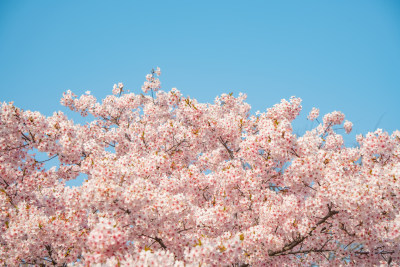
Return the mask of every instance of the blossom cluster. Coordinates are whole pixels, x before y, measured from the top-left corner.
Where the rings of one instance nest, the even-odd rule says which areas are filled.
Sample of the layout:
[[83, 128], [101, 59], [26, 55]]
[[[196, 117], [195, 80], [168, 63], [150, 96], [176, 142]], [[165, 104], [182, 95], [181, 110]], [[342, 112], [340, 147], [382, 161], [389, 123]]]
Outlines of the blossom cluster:
[[[185, 96], [175, 88], [168, 92], [161, 91], [159, 77], [162, 71], [158, 68], [148, 75], [142, 89], [144, 93], [128, 93], [122, 83], [114, 85], [111, 95], [100, 101], [88, 92], [80, 97], [68, 90], [61, 100], [62, 105], [85, 116], [90, 114], [94, 119], [84, 125], [76, 124], [60, 111], [48, 117], [37, 112], [25, 111], [8, 102], [0, 105], [0, 263], [8, 266], [25, 265], [48, 266], [311, 266], [335, 266], [349, 264], [357, 266], [400, 265], [400, 130], [390, 134], [382, 130], [357, 136], [358, 147], [346, 147], [341, 134], [332, 126], [341, 125], [348, 134], [354, 125], [342, 113], [335, 111], [324, 116], [322, 122], [300, 137], [294, 133], [292, 123], [301, 112], [301, 99], [293, 97], [253, 116], [245, 95], [222, 94], [212, 103], [203, 103]], [[81, 186], [70, 188], [64, 183], [84, 174], [87, 178]], [[314, 107], [307, 119], [316, 120], [320, 111]], [[49, 169], [44, 163], [57, 161], [57, 166]]]
[[151, 90], [155, 92], [159, 90], [161, 88], [161, 84], [160, 80], [155, 76], [159, 76], [161, 75], [161, 71], [159, 67], [157, 67], [157, 69], [152, 71], [152, 73], [147, 75], [146, 76], [146, 81], [145, 81], [143, 86], [142, 87], [143, 92], [146, 93]]

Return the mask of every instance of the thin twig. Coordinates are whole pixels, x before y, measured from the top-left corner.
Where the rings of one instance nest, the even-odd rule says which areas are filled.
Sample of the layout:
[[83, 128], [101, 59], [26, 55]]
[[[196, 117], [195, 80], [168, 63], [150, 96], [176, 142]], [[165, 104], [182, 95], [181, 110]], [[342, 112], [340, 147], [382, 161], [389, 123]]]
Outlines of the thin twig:
[[43, 163], [51, 160], [57, 157], [59, 155], [57, 154], [52, 157], [48, 159], [41, 161], [39, 161], [35, 160], [36, 163]]

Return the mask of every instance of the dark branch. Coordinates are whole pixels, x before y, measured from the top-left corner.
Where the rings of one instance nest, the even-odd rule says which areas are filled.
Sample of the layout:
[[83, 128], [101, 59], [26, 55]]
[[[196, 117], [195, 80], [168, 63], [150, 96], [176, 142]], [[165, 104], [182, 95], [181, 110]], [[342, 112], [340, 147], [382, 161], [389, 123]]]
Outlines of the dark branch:
[[325, 222], [334, 215], [339, 213], [339, 211], [331, 210], [332, 206], [328, 205], [328, 214], [319, 221], [316, 224], [308, 233], [307, 235], [301, 236], [300, 235], [291, 242], [285, 245], [282, 249], [275, 251], [268, 251], [268, 255], [271, 256], [277, 256], [291, 254], [296, 254], [300, 252], [293, 253], [289, 252], [288, 252], [298, 245], [302, 243], [305, 239], [312, 235], [312, 234], [317, 227]]
[[162, 239], [158, 237], [153, 237], [142, 234], [141, 236], [143, 236], [154, 240], [159, 243], [159, 244], [163, 249], [167, 249], [166, 245], [164, 244]]
[[9, 148], [5, 148], [7, 149], [0, 151], [3, 152], [7, 152], [15, 149], [19, 149], [27, 146], [30, 145], [28, 143], [17, 147]]
[[225, 148], [228, 152], [229, 155], [231, 159], [234, 159], [233, 151], [230, 149], [229, 148], [227, 145], [227, 141], [223, 141], [222, 137], [221, 136], [217, 139], [219, 139], [221, 143]]
[[57, 157], [59, 155], [57, 154], [52, 157], [48, 159], [41, 161], [39, 161], [35, 160], [36, 163], [43, 163], [51, 160]]

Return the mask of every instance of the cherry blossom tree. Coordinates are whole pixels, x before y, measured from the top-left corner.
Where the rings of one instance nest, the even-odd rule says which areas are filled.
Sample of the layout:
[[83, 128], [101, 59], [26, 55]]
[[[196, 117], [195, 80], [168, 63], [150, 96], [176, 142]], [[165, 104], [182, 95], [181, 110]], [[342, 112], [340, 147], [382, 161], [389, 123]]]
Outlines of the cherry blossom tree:
[[[60, 103], [83, 116], [91, 115], [94, 119], [84, 125], [76, 124], [60, 111], [47, 118], [38, 112], [25, 111], [9, 103], [2, 103], [0, 113], [0, 262], [7, 266], [25, 265], [50, 266], [308, 266], [315, 264], [320, 266], [353, 265], [362, 266], [385, 265], [398, 266], [400, 262], [400, 130], [390, 134], [381, 130], [357, 136], [358, 147], [346, 147], [337, 127], [341, 124], [348, 134], [353, 126], [341, 112], [335, 111], [324, 116], [319, 124], [319, 110], [314, 107], [308, 118], [318, 121], [318, 126], [301, 136], [294, 135], [291, 123], [301, 112], [301, 99], [293, 97], [252, 116], [245, 95], [221, 94], [213, 104], [201, 103], [183, 95], [175, 88], [168, 92], [160, 91], [159, 68], [147, 76], [141, 93], [128, 93], [121, 82], [113, 87], [112, 94], [100, 102], [89, 92], [79, 97], [70, 91], [65, 92]], [[79, 187], [67, 187], [64, 182], [76, 179], [79, 174], [87, 174], [87, 180]], [[46, 168], [44, 162], [55, 158], [60, 162], [56, 167]], [[38, 161], [37, 152], [48, 154], [48, 160]]]

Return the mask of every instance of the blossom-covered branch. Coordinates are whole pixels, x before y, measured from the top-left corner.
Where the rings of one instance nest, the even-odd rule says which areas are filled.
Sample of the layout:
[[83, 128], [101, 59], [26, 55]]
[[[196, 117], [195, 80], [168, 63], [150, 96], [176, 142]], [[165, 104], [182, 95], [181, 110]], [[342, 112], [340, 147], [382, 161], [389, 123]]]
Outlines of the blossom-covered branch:
[[[357, 135], [358, 147], [346, 147], [341, 133], [351, 133], [353, 125], [342, 112], [334, 111], [319, 118], [319, 109], [313, 108], [307, 118], [318, 124], [301, 136], [294, 134], [292, 124], [302, 109], [300, 98], [292, 97], [253, 115], [244, 95], [222, 94], [212, 103], [201, 103], [184, 95], [175, 88], [167, 92], [161, 91], [160, 68], [155, 68], [146, 78], [141, 91], [129, 90], [121, 83], [115, 83], [111, 94], [99, 102], [88, 90], [82, 97], [68, 90], [61, 99], [61, 104], [83, 116], [92, 115], [85, 125], [77, 124], [60, 111], [47, 117], [39, 113], [20, 109], [12, 103], [1, 103], [0, 111], [0, 263], [9, 266], [25, 265], [56, 266], [259, 266], [334, 266], [349, 263], [359, 266], [390, 265], [400, 265], [400, 131], [388, 133], [380, 129], [365, 135]], [[66, 182], [76, 179], [81, 174], [88, 178], [78, 187], [65, 186]], [[56, 166], [49, 168], [45, 165], [55, 162]]]

